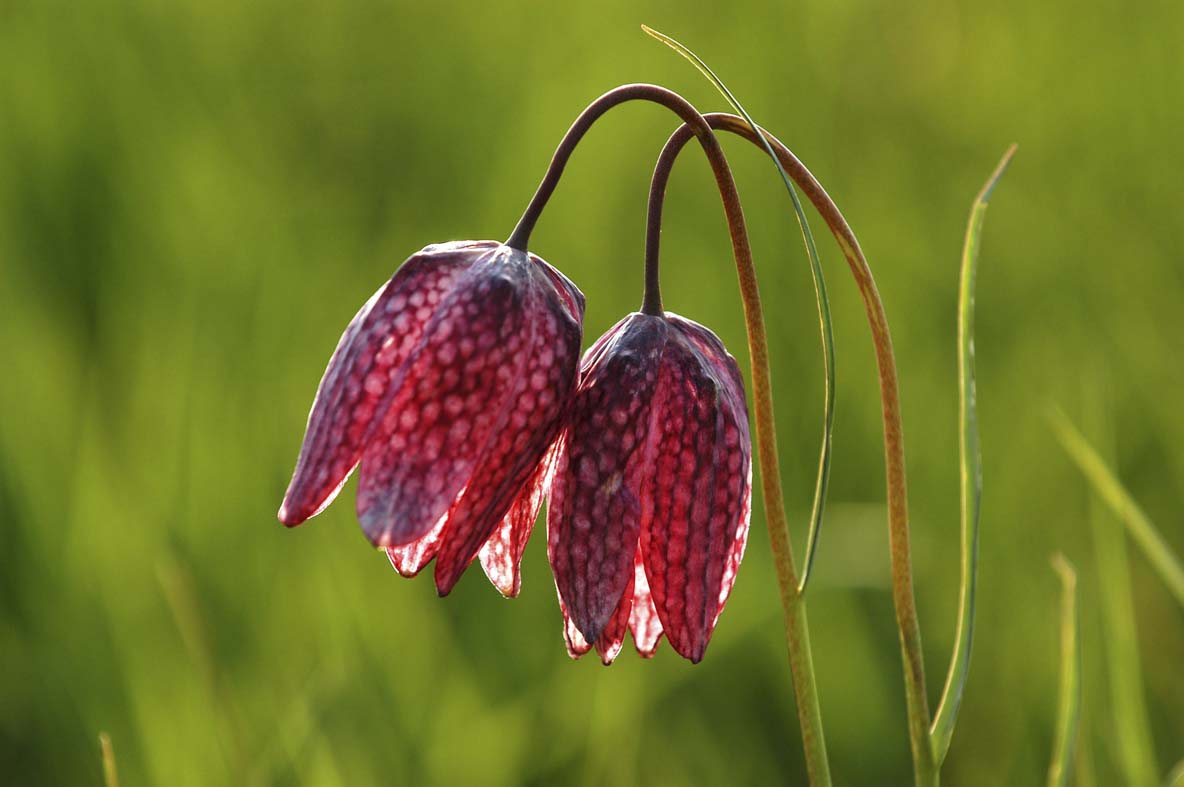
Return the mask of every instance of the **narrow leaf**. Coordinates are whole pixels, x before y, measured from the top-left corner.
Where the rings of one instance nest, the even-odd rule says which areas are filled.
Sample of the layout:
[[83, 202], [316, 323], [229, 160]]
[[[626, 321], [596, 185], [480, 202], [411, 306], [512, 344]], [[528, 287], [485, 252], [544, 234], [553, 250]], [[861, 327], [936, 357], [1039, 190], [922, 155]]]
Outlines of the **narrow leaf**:
[[[1117, 761], [1122, 784], [1132, 787], [1159, 787], [1160, 778], [1146, 699], [1139, 648], [1135, 600], [1133, 596], [1126, 538], [1108, 507], [1095, 497], [1090, 499], [1088, 509], [1095, 556], [1096, 581], [1098, 590], [1096, 603], [1100, 613], [1109, 695], [1105, 717], [1108, 724], [1109, 747]], [[1091, 422], [1098, 433], [1108, 424], [1102, 416], [1103, 406], [1096, 396], [1087, 398]], [[1097, 392], [1097, 387], [1086, 384], [1085, 392]], [[1067, 420], [1062, 416], [1062, 429]], [[1054, 410], [1053, 423], [1058, 419]]]
[[1056, 733], [1047, 782], [1050, 787], [1064, 787], [1068, 786], [1078, 732], [1080, 716], [1081, 686], [1081, 659], [1076, 594], [1076, 572], [1073, 566], [1060, 552], [1052, 557], [1052, 566], [1060, 578], [1063, 588], [1061, 619], [1061, 659], [1058, 709]]
[[834, 348], [832, 318], [825, 280], [814, 238], [796, 190], [771, 145], [752, 118], [722, 81], [703, 60], [678, 41], [643, 24], [643, 31], [670, 47], [689, 61], [711, 82], [760, 139], [766, 151], [775, 165], [790, 196], [808, 253], [820, 324], [824, 365], [824, 420], [823, 437], [805, 556], [797, 591], [800, 596], [804, 593], [810, 576], [822, 523], [830, 473], [833, 429], [833, 411], [835, 396]]
[[982, 229], [989, 198], [1015, 153], [1016, 145], [1011, 145], [973, 203], [967, 228], [961, 267], [958, 307], [959, 410], [961, 574], [957, 631], [945, 688], [931, 728], [931, 741], [935, 760], [940, 766], [949, 748], [968, 672], [973, 634], [979, 525], [982, 485], [982, 466], [978, 432], [974, 360], [974, 291]]
[[1053, 412], [1053, 425], [1064, 448], [1090, 483], [1095, 492], [1121, 520], [1129, 533], [1180, 605], [1184, 608], [1184, 566], [1165, 541], [1157, 529], [1103, 460], [1060, 409]]

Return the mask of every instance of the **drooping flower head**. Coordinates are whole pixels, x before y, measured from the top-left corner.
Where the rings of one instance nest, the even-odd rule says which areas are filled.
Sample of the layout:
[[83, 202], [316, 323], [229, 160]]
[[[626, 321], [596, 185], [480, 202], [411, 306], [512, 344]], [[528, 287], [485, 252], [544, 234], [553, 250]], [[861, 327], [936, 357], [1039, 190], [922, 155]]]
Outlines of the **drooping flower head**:
[[652, 655], [663, 633], [678, 653], [696, 663], [701, 659], [732, 586], [747, 540], [751, 497], [751, 448], [746, 401], [740, 371], [717, 337], [705, 327], [675, 315], [632, 313], [599, 339], [584, 356], [579, 385], [560, 446], [548, 513], [548, 549], [563, 612], [569, 653], [577, 657], [594, 645], [607, 665], [618, 655], [627, 629], [631, 630], [637, 650], [644, 656]]
[[518, 593], [520, 557], [539, 507], [549, 464], [547, 455], [560, 429], [576, 384], [584, 305], [583, 295], [573, 283], [537, 256], [491, 240], [430, 245], [408, 259], [363, 307], [345, 331], [318, 387], [296, 469], [278, 515], [283, 524], [296, 526], [323, 510], [334, 498], [355, 466], [361, 465], [356, 511], [366, 536], [374, 545], [386, 548], [393, 566], [404, 576], [413, 576], [435, 557], [437, 590], [446, 595], [478, 553], [490, 579], [506, 596]]

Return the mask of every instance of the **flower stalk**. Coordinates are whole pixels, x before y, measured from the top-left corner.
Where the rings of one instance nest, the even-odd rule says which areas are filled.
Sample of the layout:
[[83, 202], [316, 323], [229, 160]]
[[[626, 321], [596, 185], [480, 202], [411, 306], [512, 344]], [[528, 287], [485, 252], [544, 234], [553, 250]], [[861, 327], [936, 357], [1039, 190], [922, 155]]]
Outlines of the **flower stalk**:
[[[729, 228], [732, 236], [748, 339], [752, 382], [754, 433], [772, 555], [777, 577], [790, 663], [808, 775], [812, 786], [831, 784], [819, 700], [814, 671], [805, 601], [794, 561], [779, 467], [767, 334], [753, 259], [742, 217], [739, 223], [732, 222], [729, 213]], [[691, 136], [691, 129], [683, 125], [667, 142], [656, 164], [650, 192], [646, 247], [647, 282], [657, 280], [661, 217], [666, 187], [675, 160]], [[714, 127], [713, 114], [705, 119]], [[729, 197], [721, 193], [726, 206]]]
[[781, 166], [823, 217], [843, 252], [863, 298], [875, 349], [879, 376], [884, 435], [892, 585], [895, 610], [903, 657], [909, 732], [916, 785], [936, 785], [939, 781], [939, 770], [949, 745], [968, 666], [972, 631], [979, 491], [979, 460], [973, 404], [972, 301], [974, 267], [982, 221], [988, 198], [1015, 150], [1009, 149], [976, 201], [968, 231], [960, 295], [960, 343], [963, 494], [962, 517], [962, 583], [958, 633], [945, 693], [932, 730], [926, 689], [920, 631], [916, 609], [911, 564], [904, 449], [898, 378], [887, 317], [870, 269], [855, 236], [839, 210], [818, 181], [785, 145], [761, 128], [759, 137], [746, 120], [734, 115], [713, 113], [704, 116], [713, 129], [737, 133], [759, 147], [771, 143]]
[[717, 139], [699, 112], [688, 102], [676, 93], [660, 86], [648, 84], [628, 84], [610, 90], [591, 103], [576, 119], [562, 138], [536, 191], [505, 245], [525, 251], [537, 221], [559, 183], [567, 162], [583, 137], [597, 120], [612, 108], [629, 101], [640, 100], [659, 104], [669, 109], [691, 128], [700, 142], [709, 161], [721, 192], [730, 195], [725, 202], [730, 225], [733, 221], [744, 222], [739, 199], [731, 172]]
[[[837, 206], [814, 176], [785, 145], [762, 128], [759, 133], [773, 148], [779, 163], [823, 218], [843, 253], [863, 299], [875, 350], [879, 377], [885, 451], [887, 500], [893, 599], [903, 658], [910, 743], [913, 756], [915, 780], [918, 785], [938, 784], [937, 768], [929, 738], [930, 713], [926, 692], [920, 629], [916, 609], [912, 578], [903, 435], [897, 369], [885, 310], [869, 266], [856, 238]], [[763, 150], [764, 142], [742, 117], [724, 113], [712, 113], [704, 116], [713, 129], [737, 134]], [[779, 577], [793, 575], [792, 558], [774, 546]], [[769, 513], [771, 536], [774, 529], [785, 531], [783, 507], [780, 511], [781, 527], [773, 528], [773, 512]], [[766, 467], [761, 452], [762, 471]], [[787, 611], [787, 635], [790, 630]]]
[[[910, 738], [918, 784], [936, 780], [936, 771], [925, 737], [929, 718], [920, 630], [914, 596], [910, 548], [906, 473], [898, 376], [887, 317], [870, 268], [855, 236], [836, 205], [813, 175], [781, 142], [762, 130], [763, 134], [775, 148], [782, 166], [823, 217], [845, 256], [864, 302], [874, 345], [879, 376], [886, 466], [886, 482], [893, 596], [904, 664]], [[719, 128], [741, 134], [751, 141], [756, 141], [756, 134], [739, 118], [731, 116]]]

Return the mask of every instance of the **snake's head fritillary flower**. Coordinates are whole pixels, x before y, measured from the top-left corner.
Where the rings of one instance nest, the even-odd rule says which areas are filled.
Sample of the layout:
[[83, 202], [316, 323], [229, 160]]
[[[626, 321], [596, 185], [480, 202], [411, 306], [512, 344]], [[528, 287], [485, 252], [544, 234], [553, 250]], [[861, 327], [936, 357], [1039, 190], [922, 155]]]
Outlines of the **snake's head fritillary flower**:
[[350, 322], [320, 382], [295, 472], [278, 515], [283, 524], [294, 527], [320, 512], [333, 500], [354, 468], [361, 463], [356, 510], [367, 539], [387, 551], [393, 566], [404, 576], [414, 576], [435, 557], [435, 581], [441, 595], [447, 594], [478, 553], [490, 579], [506, 595], [516, 595], [520, 585], [519, 563], [547, 482], [552, 447], [564, 421], [577, 380], [584, 300], [577, 287], [539, 257], [491, 240], [430, 245], [407, 260]]
[[673, 314], [653, 315], [634, 313], [617, 324], [585, 354], [579, 384], [559, 451], [548, 511], [548, 549], [563, 612], [568, 650], [575, 658], [595, 646], [606, 665], [617, 656], [628, 628], [641, 655], [650, 657], [664, 634], [676, 652], [695, 663], [701, 659], [734, 581], [747, 539], [751, 497], [751, 443], [743, 382], [737, 364], [711, 330]]

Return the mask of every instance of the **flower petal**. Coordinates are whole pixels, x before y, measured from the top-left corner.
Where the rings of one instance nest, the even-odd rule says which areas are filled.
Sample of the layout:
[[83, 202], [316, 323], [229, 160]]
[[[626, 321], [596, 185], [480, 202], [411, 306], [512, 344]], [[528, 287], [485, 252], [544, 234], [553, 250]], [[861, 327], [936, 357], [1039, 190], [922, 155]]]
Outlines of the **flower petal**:
[[521, 586], [521, 576], [520, 565], [523, 553], [538, 516], [543, 500], [552, 480], [558, 448], [556, 443], [546, 454], [506, 515], [499, 526], [480, 549], [479, 556], [482, 566], [491, 583], [506, 597], [517, 597]]
[[559, 593], [577, 628], [588, 642], [598, 641], [634, 579], [634, 559], [643, 510], [638, 498], [646, 452], [645, 441], [650, 425], [650, 401], [659, 369], [658, 362], [669, 331], [663, 318], [634, 313], [622, 321], [585, 354], [584, 368], [561, 451], [548, 512], [548, 550]]
[[660, 381], [655, 392], [654, 439], [658, 441], [655, 463], [642, 491], [643, 511], [640, 545], [654, 604], [670, 645], [681, 655], [697, 663], [702, 657], [736, 571], [747, 531], [746, 500], [750, 492], [750, 448], [746, 403], [736, 395], [734, 381], [740, 378], [734, 362], [709, 331], [710, 353], [701, 348], [702, 334], [686, 329], [687, 320], [671, 321], [678, 338], [668, 342], [662, 357]]
[[[574, 391], [578, 366], [581, 328], [559, 305], [549, 282], [545, 289], [537, 286], [531, 316], [530, 341], [524, 345], [510, 398], [509, 414], [485, 449], [466, 490], [451, 511], [434, 571], [439, 594], [446, 595], [487, 541], [535, 473], [560, 430]], [[518, 565], [542, 495], [519, 534], [520, 542], [509, 551], [516, 583]]]
[[[721, 390], [737, 411], [747, 412], [744, 386], [739, 367], [717, 336], [704, 326], [669, 312], [666, 316], [706, 358], [721, 383]], [[752, 488], [751, 444], [745, 417], [742, 443], [749, 453], [743, 463], [747, 466], [747, 478], [745, 484], [740, 527], [728, 557], [721, 587], [718, 617], [728, 598], [744, 553], [750, 525]]]
[[480, 244], [448, 244], [429, 246], [406, 261], [383, 287], [363, 306], [344, 332], [321, 380], [311, 411], [297, 466], [278, 515], [285, 525], [296, 526], [323, 510], [335, 496], [359, 460], [366, 437], [385, 411], [381, 406], [389, 392], [391, 381], [420, 339], [436, 304], [440, 302], [482, 249], [497, 246], [491, 242]]
[[585, 310], [585, 298], [583, 294], [575, 284], [563, 274], [540, 257], [531, 253], [528, 258], [536, 265], [535, 270], [541, 272], [546, 278], [558, 299], [558, 304], [569, 318], [581, 326], [581, 334]]
[[645, 573], [643, 560], [639, 549], [635, 561], [635, 584], [629, 620], [629, 625], [637, 651], [643, 658], [652, 658], [658, 646], [663, 632], [662, 625], [652, 599], [650, 588]]
[[372, 544], [395, 547], [421, 538], [448, 512], [506, 421], [514, 403], [515, 377], [524, 363], [524, 350], [530, 346], [530, 337], [522, 334], [526, 324], [522, 269], [501, 249], [474, 265], [458, 282], [438, 309], [396, 386], [379, 434], [364, 449], [357, 502], [358, 519]]
[[564, 621], [564, 635], [566, 648], [569, 656], [573, 659], [577, 659], [589, 651], [592, 647], [585, 639], [573, 622], [561, 598], [559, 602]]
[[751, 505], [751, 484], [752, 474], [750, 461], [748, 475], [742, 507], [741, 522], [737, 532], [736, 538], [728, 555], [720, 589], [719, 607], [712, 625], [714, 627], [730, 595], [741, 562], [743, 558], [750, 527]]
[[[626, 631], [632, 631], [639, 654], [646, 658], [652, 657], [661, 637], [662, 629], [650, 597], [639, 550], [635, 558], [636, 581], [628, 585], [617, 607], [605, 628], [594, 644], [604, 666], [610, 666], [621, 652]], [[592, 649], [569, 617], [560, 599], [565, 621], [565, 636], [570, 657], [577, 658]]]
[[[613, 614], [601, 635], [594, 644], [603, 665], [608, 666], [612, 664], [622, 649], [625, 634], [629, 627], [633, 602], [633, 588], [631, 584], [626, 590]], [[592, 649], [593, 645], [587, 641], [572, 620], [561, 598], [559, 601], [564, 620], [564, 637], [567, 650], [570, 658], [577, 659]], [[652, 656], [652, 648], [649, 654], [642, 655]]]
[[386, 547], [385, 550], [393, 568], [402, 576], [406, 578], [411, 578], [419, 574], [435, 556], [439, 548], [441, 536], [447, 519], [445, 514], [428, 533], [419, 539], [403, 546], [391, 547]]
[[601, 658], [603, 665], [609, 666], [620, 653], [629, 624], [631, 611], [633, 604], [633, 595], [634, 587], [633, 583], [628, 583], [617, 607], [595, 644], [596, 649]]

